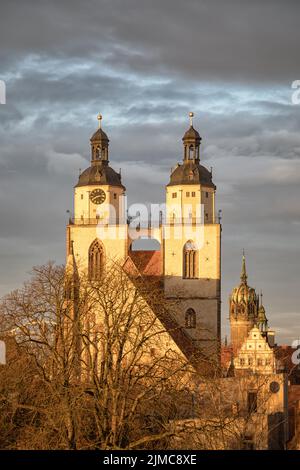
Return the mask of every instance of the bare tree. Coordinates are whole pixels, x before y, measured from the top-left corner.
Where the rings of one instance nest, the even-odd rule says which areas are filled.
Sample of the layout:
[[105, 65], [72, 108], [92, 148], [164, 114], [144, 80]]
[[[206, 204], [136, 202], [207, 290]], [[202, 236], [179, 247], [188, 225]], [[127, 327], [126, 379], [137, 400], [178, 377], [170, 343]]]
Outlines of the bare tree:
[[[16, 394], [13, 398], [7, 396], [5, 400], [19, 409], [26, 409], [32, 418], [31, 428], [27, 428], [28, 440], [15, 445], [27, 448], [139, 448], [152, 444], [174, 433], [169, 428], [170, 394], [185, 389], [189, 381], [187, 377], [194, 373], [188, 362], [171, 340], [159, 318], [154, 314], [143, 294], [142, 285], [136, 286], [116, 263], [109, 268], [100, 281], [89, 282], [83, 273], [70, 282], [64, 268], [50, 264], [34, 268], [32, 280], [3, 299], [0, 312], [6, 323], [2, 327], [2, 333], [15, 339], [21, 357], [25, 357], [31, 374], [36, 378], [28, 380], [29, 403], [15, 386]], [[11, 364], [6, 367], [6, 376], [10, 378]], [[17, 374], [24, 374], [20, 363]], [[158, 292], [153, 292], [153, 296], [158, 296]]]
[[[176, 299], [166, 301], [159, 282], [147, 282], [140, 276], [131, 276], [117, 263], [110, 263], [99, 281], [89, 281], [85, 272], [50, 264], [34, 268], [31, 280], [2, 300], [0, 314], [2, 336], [6, 338], [9, 351], [8, 364], [0, 369], [0, 447], [5, 448], [40, 449], [89, 449], [194, 448], [239, 448], [250, 425], [256, 420], [264, 433], [265, 420], [258, 421], [256, 410], [245, 411], [236, 408], [236, 396], [247, 393], [247, 381], [232, 379], [221, 379], [217, 366], [214, 374], [204, 374], [204, 360], [199, 351], [194, 351], [187, 338], [171, 316], [176, 306]], [[268, 394], [264, 394], [265, 405], [260, 401], [261, 416], [267, 416]], [[260, 379], [260, 387], [264, 390], [264, 380]], [[213, 362], [207, 361], [211, 370]]]

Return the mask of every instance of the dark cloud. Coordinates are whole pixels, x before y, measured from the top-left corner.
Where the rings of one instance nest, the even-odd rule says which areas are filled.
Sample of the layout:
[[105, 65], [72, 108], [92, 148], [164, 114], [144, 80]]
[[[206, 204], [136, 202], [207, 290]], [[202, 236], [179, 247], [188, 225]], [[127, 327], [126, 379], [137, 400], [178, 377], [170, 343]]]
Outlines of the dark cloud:
[[121, 168], [130, 202], [162, 202], [171, 167], [182, 158], [182, 136], [187, 126], [187, 114], [192, 109], [196, 115], [195, 122], [203, 138], [201, 158], [206, 167], [214, 166], [214, 180], [218, 187], [218, 207], [223, 209], [223, 322], [227, 323], [227, 296], [239, 279], [241, 249], [246, 248], [249, 270], [249, 281], [258, 289], [262, 288], [271, 325], [277, 328], [280, 338], [288, 342], [299, 336], [299, 239], [300, 221], [299, 198], [300, 168], [300, 106], [291, 105], [291, 82], [299, 78], [299, 1], [189, 0], [185, 2], [126, 0], [54, 1], [12, 0], [1, 5], [0, 32], [0, 76], [7, 84], [7, 105], [0, 105], [0, 270], [1, 294], [17, 286], [25, 277], [31, 266], [52, 259], [64, 262], [64, 232], [68, 209], [72, 207], [72, 191], [79, 169], [89, 165], [89, 138], [96, 125], [95, 116], [100, 109], [104, 117], [103, 124], [110, 138], [110, 158], [115, 169]]
[[191, 78], [245, 81], [252, 80], [289, 81], [296, 79], [298, 72], [299, 15], [300, 7], [298, 0], [277, 1], [273, 0], [262, 1], [220, 0], [191, 0], [184, 2], [169, 0], [164, 1], [154, 0], [150, 2], [138, 0], [91, 0], [85, 3], [78, 0], [36, 2], [32, 0], [21, 2], [12, 0], [1, 6], [1, 19], [0, 42], [5, 45], [5, 58], [20, 60], [28, 51], [42, 56], [75, 57], [104, 62], [118, 69], [147, 73], [172, 73]]

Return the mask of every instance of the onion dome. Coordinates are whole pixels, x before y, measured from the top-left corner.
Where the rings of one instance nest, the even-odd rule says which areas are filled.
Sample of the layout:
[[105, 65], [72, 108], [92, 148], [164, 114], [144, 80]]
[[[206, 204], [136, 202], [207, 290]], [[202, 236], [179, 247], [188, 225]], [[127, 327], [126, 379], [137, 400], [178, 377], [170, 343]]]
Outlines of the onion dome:
[[256, 302], [256, 294], [255, 289], [245, 284], [241, 284], [241, 285], [233, 289], [231, 297], [231, 300], [236, 303], [244, 303], [246, 304], [252, 302]]
[[107, 135], [100, 127], [92, 136], [90, 140], [92, 142], [105, 141], [109, 142], [109, 140]]
[[241, 275], [240, 277], [241, 281], [240, 285], [234, 288], [232, 292], [231, 299], [233, 302], [238, 303], [255, 303], [257, 300], [257, 296], [254, 288], [250, 287], [247, 283], [247, 277], [245, 255], [243, 255], [242, 262], [242, 268]]
[[230, 317], [233, 319], [246, 321], [254, 323], [256, 319], [259, 304], [259, 300], [257, 295], [255, 289], [249, 286], [247, 282], [247, 277], [245, 257], [243, 253], [242, 264], [242, 269], [240, 278], [241, 280], [240, 285], [234, 288], [230, 297]]
[[84, 186], [89, 185], [106, 185], [117, 186], [121, 187], [125, 189], [121, 182], [121, 174], [116, 172], [114, 169], [107, 165], [100, 166], [92, 165], [81, 173], [76, 187]]
[[212, 180], [212, 173], [203, 166], [195, 162], [191, 161], [184, 164], [178, 164], [176, 168], [172, 172], [170, 177], [170, 181], [168, 186], [181, 185], [191, 185], [200, 184], [209, 187], [216, 188]]
[[198, 141], [200, 144], [201, 139], [200, 135], [197, 130], [194, 129], [193, 125], [190, 126], [190, 127], [185, 133], [182, 140], [183, 140], [184, 143], [188, 141]]

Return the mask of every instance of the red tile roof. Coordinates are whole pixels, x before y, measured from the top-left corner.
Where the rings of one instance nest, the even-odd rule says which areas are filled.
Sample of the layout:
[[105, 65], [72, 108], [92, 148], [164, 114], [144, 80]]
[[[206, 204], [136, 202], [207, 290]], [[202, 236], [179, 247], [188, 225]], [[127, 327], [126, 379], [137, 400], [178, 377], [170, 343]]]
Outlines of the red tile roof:
[[132, 260], [140, 273], [144, 276], [162, 276], [162, 257], [160, 251], [148, 251], [140, 250], [138, 251], [129, 251], [129, 255]]

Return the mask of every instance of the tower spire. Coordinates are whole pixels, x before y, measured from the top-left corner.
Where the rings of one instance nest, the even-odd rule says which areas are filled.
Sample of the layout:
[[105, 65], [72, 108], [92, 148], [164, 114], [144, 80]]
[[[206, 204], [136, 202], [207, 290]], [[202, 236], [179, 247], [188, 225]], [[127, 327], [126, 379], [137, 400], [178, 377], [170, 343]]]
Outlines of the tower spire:
[[109, 140], [106, 134], [102, 129], [101, 124], [102, 120], [102, 116], [100, 113], [97, 115], [98, 125], [98, 129], [93, 135], [90, 140], [91, 144], [91, 161], [92, 165], [108, 165], [108, 152]]
[[257, 323], [261, 331], [266, 331], [268, 326], [268, 321], [266, 315], [265, 309], [263, 305], [263, 294], [261, 290], [260, 294], [260, 298], [261, 298], [260, 302], [260, 306], [258, 310], [258, 312]]
[[243, 283], [247, 284], [247, 278], [246, 265], [245, 252], [243, 248], [242, 265], [241, 275], [240, 278]]
[[192, 163], [190, 162], [199, 163], [200, 158], [199, 151], [201, 140], [201, 138], [197, 130], [194, 129], [193, 125], [193, 121], [194, 113], [190, 111], [189, 115], [190, 123], [190, 127], [185, 133], [183, 137], [184, 151], [184, 163]]
[[190, 126], [193, 127], [193, 121], [194, 113], [192, 112], [189, 113], [190, 122]]

